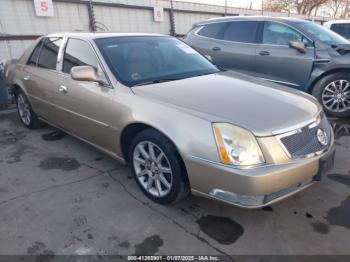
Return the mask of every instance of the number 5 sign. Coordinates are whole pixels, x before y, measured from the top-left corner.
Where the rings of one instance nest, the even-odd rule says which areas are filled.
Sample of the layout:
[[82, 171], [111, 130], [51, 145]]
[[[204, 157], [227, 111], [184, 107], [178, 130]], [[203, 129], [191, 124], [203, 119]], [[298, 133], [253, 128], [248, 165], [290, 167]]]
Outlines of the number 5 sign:
[[35, 11], [37, 16], [54, 16], [53, 5], [52, 0], [34, 0]]
[[154, 7], [154, 21], [157, 22], [162, 22], [164, 19], [164, 12], [162, 7]]

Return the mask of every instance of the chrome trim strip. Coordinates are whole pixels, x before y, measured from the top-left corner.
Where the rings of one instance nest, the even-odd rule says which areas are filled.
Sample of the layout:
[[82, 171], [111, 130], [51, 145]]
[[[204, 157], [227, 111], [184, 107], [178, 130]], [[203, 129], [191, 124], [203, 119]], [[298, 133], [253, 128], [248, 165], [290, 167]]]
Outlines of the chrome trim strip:
[[308, 128], [310, 129], [315, 127], [321, 123], [322, 118], [321, 113], [317, 118], [315, 122], [309, 125]]
[[272, 134], [275, 136], [288, 132], [293, 131], [297, 129], [303, 128], [304, 127], [310, 125], [316, 121], [320, 115], [320, 114], [324, 115], [322, 114], [322, 110], [320, 107], [320, 109], [314, 118], [311, 119], [289, 127], [277, 130], [272, 131]]
[[287, 82], [276, 80], [266, 78], [258, 77], [258, 78], [263, 80], [277, 83], [286, 85], [290, 85], [294, 86], [299, 87], [300, 85], [288, 82]]
[[315, 59], [317, 58], [313, 59], [313, 62], [320, 63], [326, 62], [330, 62], [332, 60], [328, 59]]
[[57, 59], [56, 70], [59, 72], [61, 72], [63, 68], [63, 62], [65, 50], [66, 44], [68, 40], [68, 38], [63, 36], [62, 41], [58, 54]]

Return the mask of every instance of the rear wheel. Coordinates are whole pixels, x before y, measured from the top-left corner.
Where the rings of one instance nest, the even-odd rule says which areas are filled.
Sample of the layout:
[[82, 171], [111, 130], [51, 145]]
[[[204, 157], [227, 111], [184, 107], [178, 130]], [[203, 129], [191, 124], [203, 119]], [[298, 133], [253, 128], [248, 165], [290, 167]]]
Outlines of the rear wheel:
[[18, 90], [15, 95], [18, 115], [21, 121], [24, 126], [30, 129], [34, 129], [39, 128], [42, 124], [42, 123], [38, 118], [34, 111], [33, 111], [28, 99], [25, 94], [22, 90]]
[[147, 197], [156, 202], [162, 204], [169, 204], [177, 201], [188, 195], [189, 191], [189, 187], [185, 170], [182, 168], [181, 161], [175, 147], [170, 140], [155, 130], [148, 129], [137, 134], [132, 143], [130, 153], [131, 164], [136, 182]]
[[312, 93], [318, 100], [322, 105], [327, 115], [338, 117], [346, 117], [350, 116], [350, 74], [347, 73], [340, 72], [326, 76], [316, 83]]

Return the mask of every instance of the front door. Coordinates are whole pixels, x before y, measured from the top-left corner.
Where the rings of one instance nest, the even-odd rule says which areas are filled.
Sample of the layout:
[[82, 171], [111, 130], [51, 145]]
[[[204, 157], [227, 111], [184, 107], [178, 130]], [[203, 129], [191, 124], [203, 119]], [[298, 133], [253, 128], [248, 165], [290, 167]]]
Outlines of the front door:
[[[299, 32], [284, 24], [275, 22], [264, 22], [261, 37], [261, 44], [258, 45], [256, 49], [256, 76], [262, 78], [279, 83], [280, 83], [303, 90], [306, 88], [313, 66], [313, 61], [315, 54], [313, 43]], [[306, 53], [303, 53], [289, 46], [290, 41], [300, 41], [304, 42], [307, 49]]]
[[108, 98], [113, 98], [114, 90], [109, 87], [100, 85], [96, 82], [78, 81], [72, 79], [70, 72], [72, 67], [79, 66], [92, 66], [98, 71], [103, 74], [97, 58], [91, 46], [88, 42], [78, 39], [70, 38], [67, 42], [62, 62], [62, 71], [59, 77], [59, 86], [53, 98], [58, 109], [57, 118], [60, 126], [69, 132], [87, 141], [110, 151], [115, 150], [115, 144], [110, 141], [117, 142], [116, 131], [109, 124], [106, 106], [102, 101], [108, 101]]

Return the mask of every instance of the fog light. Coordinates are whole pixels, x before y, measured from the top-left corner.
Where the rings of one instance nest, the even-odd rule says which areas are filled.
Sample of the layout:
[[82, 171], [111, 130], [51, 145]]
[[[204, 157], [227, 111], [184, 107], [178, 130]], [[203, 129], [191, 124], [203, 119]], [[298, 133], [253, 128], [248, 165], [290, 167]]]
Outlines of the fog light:
[[247, 207], [252, 207], [259, 206], [264, 204], [264, 196], [253, 196], [241, 195], [231, 192], [226, 191], [219, 189], [212, 189], [209, 193], [209, 195], [227, 202]]

